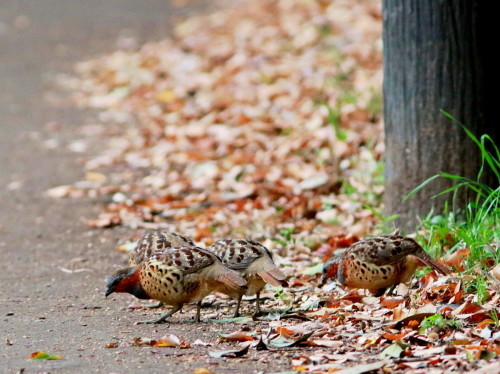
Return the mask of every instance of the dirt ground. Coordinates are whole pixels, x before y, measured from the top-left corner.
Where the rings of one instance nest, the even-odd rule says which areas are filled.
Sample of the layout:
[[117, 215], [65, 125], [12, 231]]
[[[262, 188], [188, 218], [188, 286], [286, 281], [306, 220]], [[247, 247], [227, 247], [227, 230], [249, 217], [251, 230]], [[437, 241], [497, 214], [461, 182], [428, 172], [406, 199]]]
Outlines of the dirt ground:
[[[185, 313], [162, 325], [134, 325], [135, 321], [159, 312], [127, 309], [134, 298], [122, 295], [105, 299], [103, 293], [105, 278], [115, 269], [125, 264], [125, 256], [114, 250], [120, 239], [131, 233], [123, 229], [89, 230], [82, 222], [83, 218], [95, 216], [101, 202], [94, 200], [52, 199], [43, 195], [48, 188], [73, 182], [82, 178], [82, 169], [77, 162], [86, 155], [71, 152], [67, 145], [78, 136], [79, 125], [92, 121], [94, 114], [77, 110], [64, 100], [53, 100], [53, 80], [57, 74], [70, 72], [73, 62], [114, 50], [119, 38], [135, 38], [138, 43], [163, 38], [169, 33], [176, 18], [208, 11], [208, 1], [189, 1], [185, 7], [174, 7], [166, 0], [91, 0], [85, 1], [51, 0], [26, 2], [17, 0], [0, 3], [0, 252], [2, 256], [0, 263], [0, 373], [138, 373], [192, 372], [195, 368], [206, 367], [218, 373], [233, 372], [277, 372], [289, 369], [292, 352], [258, 355], [254, 350], [245, 360], [208, 357], [207, 350], [221, 350], [224, 346], [208, 347], [197, 346], [187, 350], [132, 346], [133, 338], [142, 337], [158, 338], [166, 334], [174, 334], [187, 341], [216, 341], [216, 332], [235, 331], [234, 325], [178, 323], [187, 318]], [[26, 360], [30, 354], [40, 350], [63, 356], [62, 360], [38, 361]], [[61, 126], [56, 135], [50, 133], [51, 126]], [[111, 343], [117, 348], [106, 348]], [[186, 312], [192, 314], [192, 306]]]

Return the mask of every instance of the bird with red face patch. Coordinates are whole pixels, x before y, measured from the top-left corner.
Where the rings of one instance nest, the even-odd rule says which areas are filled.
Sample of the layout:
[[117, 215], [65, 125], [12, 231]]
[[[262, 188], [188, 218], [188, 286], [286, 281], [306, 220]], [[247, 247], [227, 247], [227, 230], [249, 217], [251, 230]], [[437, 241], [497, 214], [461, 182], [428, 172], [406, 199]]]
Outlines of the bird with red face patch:
[[198, 302], [197, 308], [196, 321], [200, 321], [201, 300], [211, 292], [229, 289], [239, 292], [246, 290], [246, 282], [239, 273], [224, 266], [219, 257], [212, 252], [195, 246], [186, 246], [167, 249], [162, 252], [154, 252], [139, 264], [125, 269], [120, 270], [108, 278], [105, 296], [108, 296], [114, 292], [129, 293], [140, 299], [155, 299], [173, 307], [169, 312], [159, 318], [143, 321], [139, 323], [162, 323], [182, 308], [185, 303]]
[[392, 288], [401, 283], [407, 282], [415, 272], [418, 267], [425, 265], [430, 266], [439, 273], [446, 275], [450, 274], [450, 269], [446, 266], [431, 258], [417, 242], [411, 238], [400, 236], [398, 230], [393, 234], [369, 238], [359, 241], [351, 246], [341, 255], [333, 258], [325, 263], [323, 270], [322, 285], [329, 279], [336, 279], [341, 285], [353, 288], [368, 289], [374, 296], [382, 296], [388, 288]]
[[[171, 232], [164, 230], [149, 230], [144, 233], [142, 237], [137, 243], [130, 255], [129, 260], [129, 265], [134, 266], [138, 265], [148, 258], [154, 253], [161, 252], [174, 247], [193, 246], [197, 246], [190, 237], [179, 234], [175, 232]], [[158, 303], [147, 306], [148, 309], [154, 309], [162, 307], [164, 303], [159, 301]]]
[[247, 290], [237, 290], [233, 288], [225, 287], [220, 291], [237, 300], [237, 304], [234, 316], [239, 316], [239, 311], [241, 302], [243, 295], [250, 296], [256, 294], [256, 313], [260, 313], [260, 294], [266, 283], [276, 286], [288, 287], [285, 274], [281, 272], [273, 261], [271, 252], [263, 245], [255, 241], [247, 239], [226, 239], [218, 241], [207, 248], [220, 257], [225, 266], [233, 270], [238, 271], [243, 278], [247, 281]]

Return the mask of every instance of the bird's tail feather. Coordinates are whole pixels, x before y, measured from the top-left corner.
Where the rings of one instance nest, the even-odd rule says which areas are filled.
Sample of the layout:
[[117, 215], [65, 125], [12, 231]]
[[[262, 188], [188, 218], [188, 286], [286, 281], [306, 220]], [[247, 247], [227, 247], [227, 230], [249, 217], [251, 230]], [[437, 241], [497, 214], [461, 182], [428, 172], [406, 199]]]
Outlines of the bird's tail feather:
[[247, 283], [245, 279], [237, 272], [233, 270], [226, 268], [222, 268], [218, 273], [215, 278], [229, 287], [238, 290], [244, 289], [247, 287]]
[[278, 286], [287, 287], [288, 285], [285, 274], [280, 271], [276, 266], [272, 269], [262, 270], [257, 273], [265, 282], [270, 284], [274, 286]]

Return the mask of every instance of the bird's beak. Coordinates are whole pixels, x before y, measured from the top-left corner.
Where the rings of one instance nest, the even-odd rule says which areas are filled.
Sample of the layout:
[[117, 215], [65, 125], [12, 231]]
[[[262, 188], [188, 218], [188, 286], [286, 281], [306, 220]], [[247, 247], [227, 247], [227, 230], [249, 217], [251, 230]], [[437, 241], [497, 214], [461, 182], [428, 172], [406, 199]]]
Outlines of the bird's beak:
[[108, 297], [111, 293], [115, 292], [109, 287], [108, 286], [105, 292], [105, 297]]

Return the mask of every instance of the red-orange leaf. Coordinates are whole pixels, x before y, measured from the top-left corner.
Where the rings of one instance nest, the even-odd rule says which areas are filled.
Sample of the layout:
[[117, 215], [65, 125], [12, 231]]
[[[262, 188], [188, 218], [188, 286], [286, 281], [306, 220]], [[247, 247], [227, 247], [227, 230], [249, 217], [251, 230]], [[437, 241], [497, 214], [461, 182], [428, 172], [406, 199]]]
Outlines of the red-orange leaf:
[[380, 303], [383, 306], [389, 309], [393, 309], [397, 306], [404, 302], [404, 299], [386, 298], [381, 298]]
[[481, 330], [489, 325], [496, 323], [491, 319], [484, 319], [484, 320], [477, 324], [476, 327], [477, 329]]
[[293, 335], [295, 333], [291, 330], [283, 327], [278, 327], [277, 329], [276, 327], [276, 332], [288, 337]]
[[457, 266], [461, 265], [464, 259], [465, 258], [469, 255], [470, 251], [469, 249], [462, 249], [455, 252], [448, 257], [444, 262], [446, 265], [453, 266]]
[[407, 332], [402, 333], [398, 334], [394, 334], [386, 332], [382, 336], [386, 339], [391, 341], [400, 340], [406, 336], [407, 334]]
[[247, 341], [251, 341], [255, 338], [251, 335], [245, 334], [244, 332], [240, 331], [235, 331], [235, 332], [228, 334], [219, 334], [219, 340], [222, 341], [242, 342]]

